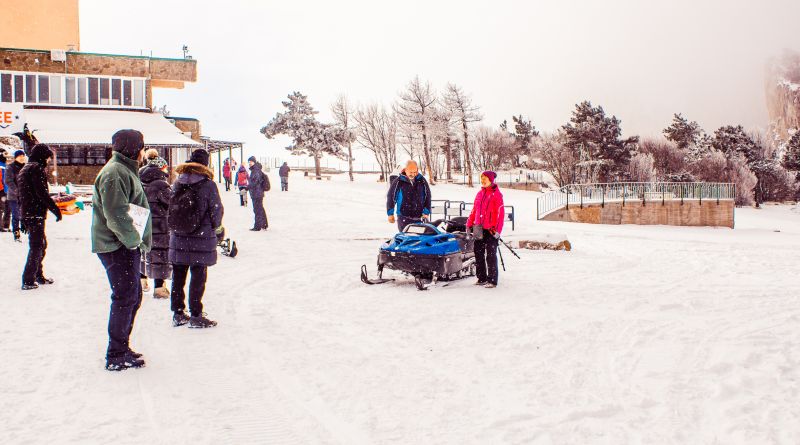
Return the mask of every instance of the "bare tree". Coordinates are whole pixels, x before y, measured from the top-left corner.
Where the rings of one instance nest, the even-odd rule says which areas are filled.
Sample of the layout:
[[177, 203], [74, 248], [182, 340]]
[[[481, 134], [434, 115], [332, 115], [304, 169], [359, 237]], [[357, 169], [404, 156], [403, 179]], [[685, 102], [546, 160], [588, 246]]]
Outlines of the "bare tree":
[[413, 128], [421, 135], [422, 141], [422, 147], [424, 158], [424, 167], [428, 174], [430, 185], [435, 185], [433, 174], [433, 161], [428, 139], [428, 128], [433, 112], [433, 108], [436, 101], [436, 96], [429, 82], [422, 83], [418, 76], [414, 76], [416, 77], [408, 83], [405, 90], [400, 92], [398, 101], [394, 104], [394, 110], [400, 120], [409, 128]]
[[354, 132], [351, 126], [352, 107], [347, 98], [343, 93], [334, 102], [331, 107], [331, 111], [338, 127], [343, 130], [348, 137], [346, 140], [342, 141], [347, 148], [347, 153], [349, 168], [349, 178], [351, 182], [354, 181], [353, 170], [352, 139], [355, 139], [351, 136]]
[[516, 153], [517, 143], [513, 135], [506, 131], [485, 126], [479, 126], [473, 130], [472, 147], [471, 146], [472, 161], [477, 168], [484, 170], [495, 170], [505, 165], [511, 164], [512, 160]]
[[559, 187], [574, 183], [578, 173], [579, 153], [566, 143], [566, 136], [560, 131], [556, 133], [537, 137], [533, 139], [531, 147], [532, 153], [532, 158], [535, 159], [537, 165], [552, 175]]
[[463, 136], [464, 161], [469, 188], [473, 186], [469, 134], [468, 124], [481, 121], [482, 117], [479, 112], [479, 107], [473, 105], [470, 97], [465, 94], [461, 88], [453, 84], [448, 84], [444, 96], [444, 101], [445, 105], [452, 113], [454, 119], [460, 122]]
[[397, 150], [397, 122], [395, 116], [376, 104], [372, 104], [359, 108], [353, 115], [357, 139], [362, 146], [373, 152], [381, 170], [382, 177], [386, 180], [397, 164], [396, 154]]

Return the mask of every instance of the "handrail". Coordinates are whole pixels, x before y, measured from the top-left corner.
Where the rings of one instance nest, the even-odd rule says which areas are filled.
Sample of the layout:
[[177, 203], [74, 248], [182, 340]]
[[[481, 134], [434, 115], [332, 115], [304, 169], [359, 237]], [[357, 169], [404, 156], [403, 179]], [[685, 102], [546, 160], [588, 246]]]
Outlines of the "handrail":
[[570, 205], [582, 207], [587, 204], [599, 204], [603, 207], [606, 202], [622, 202], [624, 207], [626, 202], [639, 201], [643, 203], [650, 202], [661, 202], [677, 200], [683, 201], [688, 200], [710, 201], [735, 200], [735, 184], [731, 183], [679, 182], [620, 182], [612, 183], [570, 184], [551, 192], [546, 193], [537, 199], [537, 219], [541, 219], [548, 214], [562, 208], [568, 209]]

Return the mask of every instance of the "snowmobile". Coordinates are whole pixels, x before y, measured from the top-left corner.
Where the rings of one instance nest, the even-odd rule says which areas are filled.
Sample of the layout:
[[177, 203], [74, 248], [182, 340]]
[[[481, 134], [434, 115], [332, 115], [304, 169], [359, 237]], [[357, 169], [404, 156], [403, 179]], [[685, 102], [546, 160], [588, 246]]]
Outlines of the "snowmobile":
[[466, 217], [458, 217], [448, 220], [438, 220], [431, 223], [418, 222], [407, 225], [402, 232], [398, 233], [392, 238], [383, 243], [379, 250], [377, 262], [377, 279], [369, 279], [366, 265], [361, 266], [361, 282], [372, 285], [394, 281], [394, 278], [384, 278], [383, 273], [386, 268], [399, 271], [406, 275], [413, 276], [416, 286], [419, 290], [425, 290], [431, 285], [435, 285], [440, 281], [452, 281], [475, 275], [474, 240], [467, 236]]
[[238, 249], [235, 241], [232, 241], [228, 238], [218, 242], [218, 246], [220, 249], [222, 255], [232, 258], [235, 258], [238, 253]]

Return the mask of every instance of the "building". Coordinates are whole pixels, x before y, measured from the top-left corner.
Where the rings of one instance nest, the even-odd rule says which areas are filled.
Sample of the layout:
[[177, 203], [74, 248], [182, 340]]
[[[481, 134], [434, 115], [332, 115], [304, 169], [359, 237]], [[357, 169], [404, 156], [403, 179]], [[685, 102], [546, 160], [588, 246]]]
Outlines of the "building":
[[[156, 148], [172, 167], [185, 160], [193, 148], [202, 146], [200, 122], [195, 119], [170, 120], [152, 110], [152, 93], [155, 88], [184, 88], [185, 83], [197, 81], [197, 62], [190, 58], [177, 59], [79, 52], [78, 0], [27, 0], [23, 2], [11, 2], [10, 12], [4, 11], [0, 29], [0, 46], [15, 46], [0, 48], [0, 110], [26, 124], [40, 142], [50, 145], [56, 154], [55, 174], [57, 182], [90, 183], [110, 155], [111, 137], [118, 129], [132, 128], [143, 132], [146, 148]], [[57, 18], [43, 26], [25, 26], [24, 33], [16, 24], [13, 17], [52, 17], [54, 10]], [[19, 125], [14, 125], [5, 130], [18, 129]], [[0, 124], [0, 133], [6, 128]]]

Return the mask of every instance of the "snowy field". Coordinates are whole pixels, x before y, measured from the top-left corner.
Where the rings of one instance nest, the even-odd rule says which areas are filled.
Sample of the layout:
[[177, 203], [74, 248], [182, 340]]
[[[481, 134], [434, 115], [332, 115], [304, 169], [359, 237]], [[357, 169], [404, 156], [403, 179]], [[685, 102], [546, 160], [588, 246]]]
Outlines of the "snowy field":
[[[169, 303], [146, 296], [132, 337], [132, 348], [145, 354], [147, 368], [114, 374], [103, 370], [109, 290], [100, 262], [89, 250], [90, 211], [48, 223], [49, 246], [44, 270], [57, 284], [27, 293], [18, 290], [27, 244], [13, 244], [10, 235], [0, 238], [4, 266], [0, 270], [0, 443], [239, 444], [800, 444], [800, 293], [798, 289], [800, 213], [787, 206], [736, 210], [736, 229], [588, 225], [534, 221], [535, 193], [506, 190], [506, 203], [518, 206], [517, 229], [508, 240], [534, 233], [564, 233], [573, 244], [573, 252], [520, 251], [521, 262], [505, 252], [507, 270], [494, 290], [474, 287], [471, 280], [422, 293], [409, 281], [370, 287], [359, 282], [359, 266], [367, 263], [373, 271], [380, 240], [394, 233], [384, 216], [385, 186], [364, 175], [351, 185], [341, 175], [330, 182], [307, 181], [295, 174], [289, 193], [281, 193], [272, 171], [273, 190], [266, 197], [270, 228], [267, 233], [251, 233], [252, 214], [233, 193], [224, 194], [226, 228], [241, 246], [238, 259], [223, 258], [210, 270], [205, 305], [210, 318], [220, 321], [218, 328], [199, 331], [172, 327]], [[471, 199], [475, 191], [450, 184], [434, 187], [434, 198]]]

